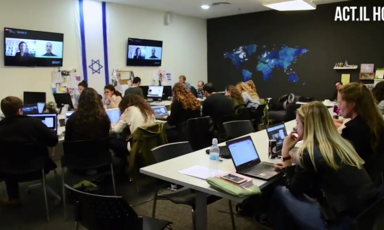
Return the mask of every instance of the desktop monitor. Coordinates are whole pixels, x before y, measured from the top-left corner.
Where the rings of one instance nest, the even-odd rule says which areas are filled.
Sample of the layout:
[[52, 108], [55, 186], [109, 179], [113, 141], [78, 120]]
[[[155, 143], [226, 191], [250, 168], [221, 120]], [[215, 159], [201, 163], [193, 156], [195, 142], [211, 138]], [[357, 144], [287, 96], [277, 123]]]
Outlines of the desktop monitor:
[[57, 114], [28, 114], [27, 116], [33, 117], [41, 120], [48, 128], [52, 130], [57, 131], [57, 123], [58, 125], [57, 118]]
[[163, 95], [162, 99], [164, 100], [167, 100], [171, 97], [173, 96], [172, 86], [167, 86], [169, 85], [165, 86], [164, 87], [163, 91]]
[[138, 86], [142, 89], [144, 97], [146, 100], [148, 95], [149, 86], [145, 86], [141, 85], [142, 86]]
[[46, 93], [44, 92], [32, 92], [24, 91], [23, 94], [23, 101], [25, 105], [41, 103], [45, 103], [46, 101]]
[[71, 97], [69, 93], [54, 93], [53, 95], [58, 108], [62, 108], [64, 105], [68, 105], [70, 107], [67, 109], [71, 110], [75, 109], [74, 108]]
[[164, 86], [149, 86], [147, 97], [149, 98], [153, 98], [155, 101], [155, 99], [160, 100], [163, 96], [163, 92]]

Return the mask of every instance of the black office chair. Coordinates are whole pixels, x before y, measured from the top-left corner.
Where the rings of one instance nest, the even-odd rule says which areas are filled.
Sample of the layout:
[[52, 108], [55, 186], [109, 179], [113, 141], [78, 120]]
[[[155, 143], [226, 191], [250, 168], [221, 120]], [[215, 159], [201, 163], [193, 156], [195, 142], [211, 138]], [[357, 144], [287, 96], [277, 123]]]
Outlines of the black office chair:
[[214, 129], [212, 121], [210, 117], [208, 116], [204, 116], [206, 117], [201, 117], [189, 119], [186, 124], [185, 133], [186, 131], [186, 139], [190, 144], [193, 150], [194, 151], [195, 151], [208, 147], [212, 145], [212, 140], [214, 136]]
[[63, 144], [64, 154], [61, 158], [62, 176], [62, 186], [64, 209], [64, 215], [66, 221], [66, 199], [64, 186], [66, 173], [73, 174], [77, 176], [86, 177], [83, 175], [75, 172], [102, 169], [110, 164], [110, 170], [103, 170], [91, 176], [93, 178], [105, 175], [111, 175], [114, 195], [116, 195], [116, 191], [114, 173], [112, 161], [112, 155], [109, 148], [109, 139], [103, 139], [101, 140], [75, 141], [64, 141]]
[[251, 120], [252, 118], [252, 112], [253, 108], [242, 107], [244, 108], [239, 108], [236, 112], [236, 113], [241, 115], [240, 118], [240, 119], [245, 120]]
[[353, 229], [356, 230], [380, 230], [384, 229], [384, 198], [381, 198], [373, 204], [354, 219], [353, 224]]
[[264, 111], [266, 106], [266, 104], [261, 104], [263, 105], [259, 105], [256, 110], [252, 113], [253, 125], [255, 130], [258, 131], [259, 129], [258, 127], [261, 122], [262, 119], [264, 115]]
[[[170, 201], [176, 204], [181, 204], [191, 206], [192, 210], [192, 214], [193, 226], [196, 230], [195, 221], [195, 217], [194, 213], [195, 207], [195, 195], [191, 189], [182, 189], [178, 191], [171, 193], [160, 195], [158, 195], [160, 184], [158, 182], [154, 196], [152, 215], [152, 218], [155, 218], [157, 200], [161, 199]], [[194, 151], [188, 142], [177, 142], [163, 145], [152, 149], [153, 155], [157, 163], [172, 159], [190, 153]], [[220, 197], [212, 196], [207, 196], [207, 205], [221, 199]], [[235, 225], [232, 207], [231, 201], [229, 201], [229, 206], [230, 210], [233, 229], [235, 229]]]
[[140, 217], [127, 202], [120, 196], [103, 196], [86, 193], [72, 188], [65, 183], [65, 188], [72, 192], [75, 198], [75, 230], [78, 230], [80, 224], [89, 230], [111, 230], [109, 229], [118, 230], [160, 230], [168, 228], [171, 229], [170, 226], [171, 222], [167, 221], [159, 220], [147, 217]]
[[[39, 180], [41, 180], [41, 184], [33, 185], [33, 187], [42, 185], [44, 197], [45, 198], [46, 216], [48, 222], [50, 221], [49, 210], [47, 196], [47, 192], [54, 196], [57, 200], [57, 203], [60, 203], [61, 199], [53, 190], [46, 186], [46, 175], [45, 168], [48, 157], [43, 155], [42, 147], [40, 145], [32, 144], [26, 144], [15, 142], [0, 142], [0, 171], [5, 174], [5, 178], [10, 178], [20, 183], [23, 182], [29, 182]], [[56, 178], [57, 180], [57, 174], [56, 170], [54, 170]], [[30, 188], [28, 186], [28, 191]]]
[[230, 139], [227, 136], [225, 129], [223, 125], [223, 123], [231, 121], [240, 120], [241, 120], [241, 114], [230, 114], [232, 115], [227, 115], [223, 116], [220, 120], [216, 121], [215, 122], [214, 120], [215, 124], [217, 135], [219, 142], [222, 142], [228, 140]]
[[223, 123], [224, 128], [226, 132], [228, 138], [231, 139], [239, 137], [245, 135], [255, 132], [254, 128], [249, 120], [239, 120], [235, 121], [231, 121]]

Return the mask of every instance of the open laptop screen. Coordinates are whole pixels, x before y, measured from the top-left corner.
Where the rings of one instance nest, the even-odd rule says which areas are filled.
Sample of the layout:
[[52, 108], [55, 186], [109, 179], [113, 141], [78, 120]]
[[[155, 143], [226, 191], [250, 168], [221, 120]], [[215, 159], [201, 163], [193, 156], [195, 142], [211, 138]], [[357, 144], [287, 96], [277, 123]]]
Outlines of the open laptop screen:
[[162, 86], [149, 86], [148, 93], [147, 97], [150, 98], [162, 98], [163, 94], [163, 91], [164, 87]]
[[158, 117], [156, 118], [161, 117], [168, 116], [169, 115], [167, 110], [165, 106], [152, 106], [150, 107], [154, 110], [155, 116], [156, 117]]
[[112, 124], [113, 124], [117, 123], [120, 119], [120, 115], [121, 115], [120, 109], [109, 109], [106, 111], [109, 118]]
[[34, 117], [40, 119], [48, 128], [56, 131], [57, 129], [57, 114], [27, 114], [27, 116]]
[[259, 157], [252, 140], [249, 136], [248, 138], [243, 139], [243, 138], [238, 141], [231, 142], [229, 145], [227, 142], [227, 146], [231, 154], [234, 163], [236, 167], [252, 161], [255, 161], [259, 159]]
[[270, 140], [272, 139], [276, 140], [276, 150], [281, 150], [282, 148], [283, 143], [284, 139], [287, 135], [286, 129], [284, 124], [281, 124], [267, 128], [267, 132]]

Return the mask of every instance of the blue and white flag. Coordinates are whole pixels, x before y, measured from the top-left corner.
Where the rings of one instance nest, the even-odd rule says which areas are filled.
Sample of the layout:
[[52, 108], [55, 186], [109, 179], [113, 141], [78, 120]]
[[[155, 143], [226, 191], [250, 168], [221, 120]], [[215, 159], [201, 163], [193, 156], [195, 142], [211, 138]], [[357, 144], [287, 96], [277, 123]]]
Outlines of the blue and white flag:
[[107, 12], [107, 4], [104, 2], [85, 0], [79, 0], [78, 11], [79, 9], [79, 21], [81, 45], [81, 54], [82, 58], [81, 61], [84, 80], [87, 81], [88, 85], [98, 91], [103, 96], [104, 86], [109, 83], [108, 53]]

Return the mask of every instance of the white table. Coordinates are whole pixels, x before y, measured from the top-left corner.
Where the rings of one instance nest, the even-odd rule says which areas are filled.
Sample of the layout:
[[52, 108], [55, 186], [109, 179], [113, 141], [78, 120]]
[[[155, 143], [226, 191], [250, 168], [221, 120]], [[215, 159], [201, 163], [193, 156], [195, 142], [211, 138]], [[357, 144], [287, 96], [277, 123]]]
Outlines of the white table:
[[[237, 202], [242, 202], [245, 198], [240, 198], [212, 189], [208, 183], [204, 180], [182, 174], [179, 171], [198, 165], [202, 166], [209, 167], [209, 156], [206, 154], [205, 149], [203, 149], [176, 158], [149, 166], [140, 169], [140, 172], [146, 175], [159, 179], [184, 186], [191, 189], [195, 190], [196, 198], [196, 229], [203, 230], [207, 230], [207, 206], [206, 199], [208, 195], [213, 195]], [[269, 139], [266, 130], [263, 130], [250, 134], [255, 145], [257, 151], [262, 161], [273, 163], [276, 163], [282, 161], [279, 159], [269, 159], [268, 154], [268, 147]], [[231, 159], [224, 159], [219, 165], [219, 170], [226, 172], [235, 172], [235, 168]], [[257, 179], [253, 179], [253, 183], [262, 189], [273, 181], [266, 181]], [[287, 132], [289, 133], [296, 124], [296, 121], [291, 121], [286, 123]], [[218, 144], [222, 146], [226, 144], [225, 143]]]
[[172, 102], [173, 101], [153, 101], [155, 102], [150, 102], [150, 105], [153, 106], [161, 106], [159, 105], [164, 106], [170, 106]]
[[[331, 101], [323, 101], [323, 104], [327, 107], [334, 107], [335, 103]], [[296, 104], [300, 105], [304, 105], [310, 103], [308, 102], [296, 102]]]

